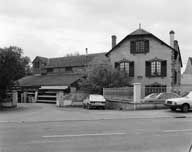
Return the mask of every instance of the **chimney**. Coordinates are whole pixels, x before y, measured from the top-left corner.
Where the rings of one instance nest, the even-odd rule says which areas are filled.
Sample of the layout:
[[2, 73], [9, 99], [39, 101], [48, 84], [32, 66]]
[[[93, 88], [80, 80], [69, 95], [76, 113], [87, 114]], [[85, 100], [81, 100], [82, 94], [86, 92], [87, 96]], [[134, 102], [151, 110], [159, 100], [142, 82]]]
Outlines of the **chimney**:
[[173, 30], [172, 30], [169, 32], [170, 36], [170, 45], [173, 49], [174, 47], [174, 34], [175, 34]]
[[85, 48], [86, 55], [88, 55], [88, 48]]
[[112, 49], [115, 45], [116, 47], [116, 37], [117, 39], [116, 35], [112, 35]]

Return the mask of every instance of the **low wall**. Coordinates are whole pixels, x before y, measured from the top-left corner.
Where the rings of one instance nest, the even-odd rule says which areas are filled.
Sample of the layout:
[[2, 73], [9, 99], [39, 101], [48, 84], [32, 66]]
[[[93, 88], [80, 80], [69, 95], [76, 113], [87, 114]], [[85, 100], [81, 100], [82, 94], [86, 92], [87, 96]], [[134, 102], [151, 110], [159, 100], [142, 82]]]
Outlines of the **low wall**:
[[126, 101], [133, 100], [133, 87], [123, 87], [121, 88], [103, 88], [103, 96], [107, 99], [113, 100], [116, 101], [120, 101], [118, 100], [124, 101], [124, 100]]
[[167, 109], [167, 107], [162, 103], [136, 103], [125, 101], [107, 101], [106, 106], [107, 109], [125, 110], [145, 110], [149, 109], [147, 110], [158, 109]]
[[17, 104], [11, 101], [9, 102], [2, 102], [0, 106], [3, 108], [10, 108], [17, 107]]

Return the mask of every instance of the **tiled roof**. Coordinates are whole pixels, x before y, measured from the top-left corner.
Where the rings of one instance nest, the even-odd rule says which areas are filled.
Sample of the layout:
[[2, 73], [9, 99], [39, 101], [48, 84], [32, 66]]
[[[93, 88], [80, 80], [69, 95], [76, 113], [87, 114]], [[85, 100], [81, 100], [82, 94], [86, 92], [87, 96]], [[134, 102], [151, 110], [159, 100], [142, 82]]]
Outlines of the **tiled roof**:
[[152, 34], [148, 32], [143, 29], [140, 28], [129, 34], [130, 35], [145, 35]]
[[105, 56], [105, 53], [98, 53], [96, 54], [92, 54], [84, 55], [74, 56], [64, 57], [54, 58], [50, 58], [46, 67], [61, 67], [82, 66], [86, 65], [88, 63], [93, 60], [93, 58], [101, 56]]
[[27, 76], [22, 78], [18, 80], [18, 85], [22, 87], [32, 87], [49, 86], [68, 86], [72, 84], [74, 82], [80, 79], [81, 77], [82, 79], [82, 75], [78, 74], [72, 74], [56, 73], [58, 74], [42, 75], [37, 75]]
[[48, 58], [39, 56], [37, 56], [33, 61], [33, 62], [37, 59], [41, 60], [43, 63], [47, 63], [48, 62]]

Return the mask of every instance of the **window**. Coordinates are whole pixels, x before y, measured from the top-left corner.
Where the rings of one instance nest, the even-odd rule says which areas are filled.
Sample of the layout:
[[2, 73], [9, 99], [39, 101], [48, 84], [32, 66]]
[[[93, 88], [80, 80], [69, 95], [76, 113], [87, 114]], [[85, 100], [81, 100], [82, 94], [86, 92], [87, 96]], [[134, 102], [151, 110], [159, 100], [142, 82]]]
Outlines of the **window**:
[[146, 77], [166, 77], [167, 73], [167, 62], [166, 60], [162, 60], [157, 59], [150, 61], [146, 61]]
[[65, 70], [67, 72], [72, 72], [72, 67], [66, 67]]
[[48, 67], [47, 72], [53, 72], [53, 68], [49, 68]]
[[149, 52], [149, 40], [137, 40], [135, 41], [131, 41], [130, 44], [130, 49], [132, 54], [145, 53]]
[[127, 62], [121, 62], [120, 65], [120, 71], [126, 71], [124, 72], [129, 73], [129, 63]]
[[130, 77], [134, 77], [134, 62], [128, 61], [122, 60], [124, 61], [115, 62], [115, 68], [121, 71], [124, 71], [129, 74]]
[[160, 76], [161, 74], [161, 62], [159, 61], [155, 61], [151, 62], [151, 75], [154, 76]]
[[144, 53], [145, 49], [144, 51], [145, 46], [144, 45], [144, 41], [142, 40], [138, 41], [136, 41], [136, 48], [135, 52], [138, 53]]

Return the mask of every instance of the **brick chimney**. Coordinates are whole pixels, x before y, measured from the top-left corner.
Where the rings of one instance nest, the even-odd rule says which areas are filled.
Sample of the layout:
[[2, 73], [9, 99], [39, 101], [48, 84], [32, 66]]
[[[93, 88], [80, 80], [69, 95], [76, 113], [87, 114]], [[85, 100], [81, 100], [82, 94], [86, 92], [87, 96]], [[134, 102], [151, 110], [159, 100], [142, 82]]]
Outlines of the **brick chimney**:
[[175, 32], [172, 30], [169, 32], [170, 36], [170, 45], [173, 49], [174, 47], [174, 36]]
[[112, 49], [115, 45], [116, 47], [116, 39], [117, 39], [116, 35], [112, 35]]

